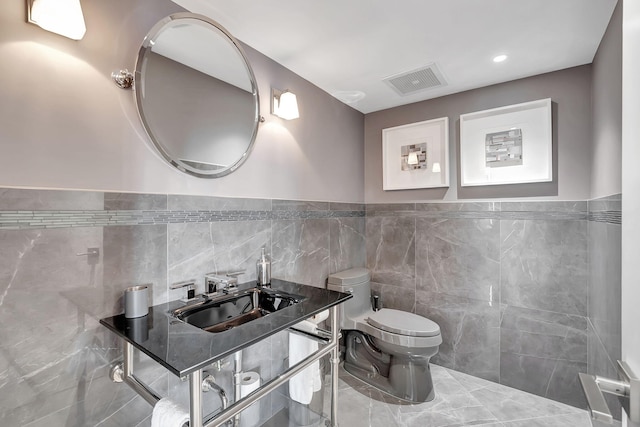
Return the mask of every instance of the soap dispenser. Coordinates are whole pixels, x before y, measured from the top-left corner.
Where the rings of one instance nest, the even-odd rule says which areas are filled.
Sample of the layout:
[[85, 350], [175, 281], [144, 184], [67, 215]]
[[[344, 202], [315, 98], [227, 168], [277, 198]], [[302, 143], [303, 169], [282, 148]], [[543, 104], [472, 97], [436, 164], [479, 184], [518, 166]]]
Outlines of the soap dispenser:
[[269, 286], [271, 279], [271, 262], [269, 258], [265, 253], [265, 249], [263, 246], [261, 257], [257, 262], [257, 284], [260, 286]]

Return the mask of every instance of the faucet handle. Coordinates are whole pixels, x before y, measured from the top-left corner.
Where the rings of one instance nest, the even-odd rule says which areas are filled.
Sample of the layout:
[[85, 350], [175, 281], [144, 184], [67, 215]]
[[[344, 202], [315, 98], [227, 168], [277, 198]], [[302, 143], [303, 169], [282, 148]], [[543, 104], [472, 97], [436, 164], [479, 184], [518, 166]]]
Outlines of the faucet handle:
[[195, 279], [191, 279], [189, 280], [175, 283], [170, 285], [169, 288], [172, 290], [178, 289], [186, 287], [187, 291], [187, 295], [186, 299], [189, 300], [195, 298]]
[[241, 275], [245, 273], [245, 271], [235, 271], [237, 272], [223, 273], [207, 273], [205, 276], [205, 288], [208, 293], [213, 293], [219, 290], [227, 291], [231, 288], [236, 288], [238, 283], [237, 276]]

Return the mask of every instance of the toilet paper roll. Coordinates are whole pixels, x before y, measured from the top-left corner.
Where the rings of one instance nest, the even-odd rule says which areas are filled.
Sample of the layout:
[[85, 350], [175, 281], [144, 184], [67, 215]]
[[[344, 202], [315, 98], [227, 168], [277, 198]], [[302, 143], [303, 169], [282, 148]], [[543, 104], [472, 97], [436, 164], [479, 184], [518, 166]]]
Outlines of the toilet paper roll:
[[[241, 398], [243, 398], [259, 388], [261, 384], [261, 380], [259, 375], [257, 372], [249, 371], [241, 374], [240, 379], [240, 390]], [[254, 427], [258, 425], [260, 421], [260, 401], [259, 400], [241, 413], [240, 420], [240, 427]]]
[[325, 310], [307, 319], [309, 321], [317, 325], [318, 324], [325, 320], [329, 317], [329, 310]]

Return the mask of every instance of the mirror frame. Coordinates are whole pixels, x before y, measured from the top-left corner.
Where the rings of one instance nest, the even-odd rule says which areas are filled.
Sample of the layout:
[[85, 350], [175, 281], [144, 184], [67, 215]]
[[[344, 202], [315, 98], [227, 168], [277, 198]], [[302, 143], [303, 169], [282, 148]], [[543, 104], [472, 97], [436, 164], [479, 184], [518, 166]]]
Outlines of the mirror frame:
[[232, 43], [244, 62], [249, 77], [251, 81], [252, 94], [255, 102], [255, 114], [252, 134], [246, 150], [236, 162], [224, 168], [211, 171], [202, 171], [173, 158], [156, 138], [144, 115], [142, 91], [134, 89], [137, 111], [144, 128], [154, 146], [166, 161], [179, 170], [190, 175], [202, 178], [218, 178], [230, 174], [240, 167], [246, 160], [254, 146], [259, 125], [261, 121], [259, 93], [255, 75], [244, 51], [237, 40], [223, 27], [215, 21], [203, 15], [186, 12], [182, 12], [169, 15], [156, 23], [144, 38], [137, 57], [134, 74], [134, 82], [142, 82], [143, 77], [141, 70], [146, 54], [151, 51], [153, 41], [169, 23], [183, 19], [192, 19], [201, 21], [216, 28]]

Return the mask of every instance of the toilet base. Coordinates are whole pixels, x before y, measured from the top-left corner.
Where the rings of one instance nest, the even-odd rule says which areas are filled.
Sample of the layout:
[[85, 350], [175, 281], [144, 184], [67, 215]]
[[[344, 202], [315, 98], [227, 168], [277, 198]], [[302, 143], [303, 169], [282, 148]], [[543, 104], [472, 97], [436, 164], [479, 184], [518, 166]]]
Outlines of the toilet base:
[[397, 398], [414, 403], [430, 402], [435, 396], [428, 357], [405, 357], [386, 354], [375, 347], [370, 337], [358, 331], [347, 331], [346, 338], [345, 370], [357, 378]]

